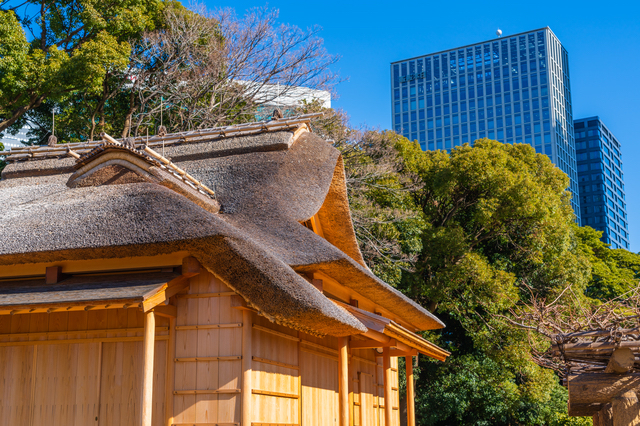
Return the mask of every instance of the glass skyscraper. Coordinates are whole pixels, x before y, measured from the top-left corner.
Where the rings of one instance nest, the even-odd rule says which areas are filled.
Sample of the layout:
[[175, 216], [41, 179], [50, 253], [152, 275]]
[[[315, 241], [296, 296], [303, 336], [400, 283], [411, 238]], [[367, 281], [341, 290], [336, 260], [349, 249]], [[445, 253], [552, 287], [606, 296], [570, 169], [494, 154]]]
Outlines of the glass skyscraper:
[[589, 226], [603, 232], [602, 241], [611, 245], [611, 248], [629, 248], [629, 239], [621, 151], [619, 142], [598, 117], [591, 117], [574, 120], [577, 165], [580, 197], [581, 226]]
[[575, 149], [568, 61], [568, 54], [549, 27], [391, 63], [392, 121], [394, 130], [412, 140], [418, 140], [424, 150], [449, 149], [485, 137], [508, 143], [528, 143], [539, 153], [544, 153], [563, 171], [569, 176], [573, 208], [580, 224]]

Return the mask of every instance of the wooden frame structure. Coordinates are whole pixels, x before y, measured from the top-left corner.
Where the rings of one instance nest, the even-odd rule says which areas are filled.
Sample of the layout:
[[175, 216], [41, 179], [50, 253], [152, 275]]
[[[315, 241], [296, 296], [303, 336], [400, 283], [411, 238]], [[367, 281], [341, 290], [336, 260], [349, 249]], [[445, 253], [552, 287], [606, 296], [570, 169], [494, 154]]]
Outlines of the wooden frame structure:
[[[184, 136], [168, 135], [168, 153], [159, 160], [144, 149], [123, 146], [117, 139], [76, 150], [84, 155], [67, 155], [63, 146], [37, 150], [37, 155], [16, 154], [0, 181], [0, 201], [19, 217], [10, 227], [0, 224], [7, 243], [0, 250], [0, 367], [3, 379], [0, 402], [0, 423], [13, 425], [248, 426], [334, 425], [339, 426], [400, 426], [398, 357], [406, 357], [408, 426], [415, 426], [413, 358], [419, 354], [444, 361], [449, 354], [416, 334], [419, 330], [443, 327], [437, 318], [375, 277], [364, 265], [351, 225], [339, 152], [309, 132], [308, 117], [202, 132], [189, 143]], [[180, 179], [167, 171], [181, 170], [189, 179]]]
[[640, 405], [636, 394], [640, 389], [640, 373], [639, 366], [636, 362], [640, 353], [640, 329], [619, 329], [617, 330], [596, 330], [555, 336], [556, 342], [552, 349], [555, 355], [561, 357], [565, 363], [567, 370], [566, 384], [569, 391], [569, 416], [592, 416], [594, 426], [617, 426], [640, 425]]

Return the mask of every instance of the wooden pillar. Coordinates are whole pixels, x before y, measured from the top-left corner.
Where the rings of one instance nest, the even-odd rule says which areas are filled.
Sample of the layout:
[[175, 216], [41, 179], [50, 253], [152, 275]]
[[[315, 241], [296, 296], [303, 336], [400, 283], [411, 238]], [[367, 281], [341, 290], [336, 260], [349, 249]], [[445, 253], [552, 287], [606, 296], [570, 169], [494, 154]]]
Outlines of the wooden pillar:
[[414, 387], [413, 364], [413, 356], [405, 356], [406, 376], [406, 386], [407, 394], [406, 398], [407, 402], [407, 426], [415, 426], [415, 394]]
[[600, 426], [613, 426], [613, 414], [612, 407], [611, 403], [610, 403], [603, 405], [603, 406], [599, 412], [600, 422]]
[[634, 391], [628, 391], [612, 399], [613, 421], [613, 426], [636, 426], [640, 425], [640, 409], [638, 399]]
[[243, 372], [242, 391], [242, 409], [241, 426], [251, 426], [252, 416], [252, 382], [251, 378], [252, 374], [252, 312], [248, 310], [243, 310], [243, 324], [242, 337], [243, 341], [242, 350], [242, 368]]
[[349, 394], [348, 351], [348, 337], [340, 337], [339, 340], [339, 426], [349, 426]]
[[143, 345], [144, 349], [143, 370], [142, 401], [141, 408], [142, 412], [141, 417], [141, 426], [152, 426], [153, 392], [154, 359], [155, 339], [155, 314], [152, 310], [145, 314], [144, 329], [144, 338]]
[[392, 394], [391, 377], [392, 373], [391, 369], [390, 348], [385, 346], [383, 349], [383, 360], [384, 382], [384, 390], [385, 412], [385, 426], [392, 426], [392, 412], [393, 414], [392, 405]]
[[169, 321], [170, 322], [169, 329], [169, 339], [167, 342], [167, 365], [165, 389], [165, 408], [166, 426], [172, 426], [174, 418], [173, 415], [173, 405], [174, 399], [173, 394], [175, 386], [175, 365], [176, 343], [176, 318], [170, 316]]

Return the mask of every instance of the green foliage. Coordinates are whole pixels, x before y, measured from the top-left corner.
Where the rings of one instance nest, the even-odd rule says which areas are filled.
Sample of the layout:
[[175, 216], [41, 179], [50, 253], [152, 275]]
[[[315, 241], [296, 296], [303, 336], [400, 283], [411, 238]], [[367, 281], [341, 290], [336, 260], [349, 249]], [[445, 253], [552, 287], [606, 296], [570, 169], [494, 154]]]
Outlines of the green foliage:
[[579, 240], [579, 249], [589, 260], [591, 267], [591, 278], [585, 292], [589, 297], [605, 301], [622, 296], [636, 287], [640, 278], [640, 255], [621, 249], [610, 249], [608, 244], [603, 243], [600, 239], [603, 233], [590, 227], [576, 227], [575, 232]]
[[[74, 93], [95, 94], [102, 90], [107, 74], [124, 70], [128, 65], [131, 52], [129, 40], [137, 38], [143, 30], [154, 28], [158, 22], [163, 3], [159, 0], [119, 0], [111, 3], [95, 0], [71, 1], [63, 0], [31, 0], [15, 10], [0, 10], [0, 75], [0, 133], [16, 123], [28, 112], [38, 107], [46, 100], [50, 102], [62, 102]], [[29, 15], [30, 7], [39, 10], [37, 18]], [[36, 35], [32, 41], [27, 40], [26, 31]]]

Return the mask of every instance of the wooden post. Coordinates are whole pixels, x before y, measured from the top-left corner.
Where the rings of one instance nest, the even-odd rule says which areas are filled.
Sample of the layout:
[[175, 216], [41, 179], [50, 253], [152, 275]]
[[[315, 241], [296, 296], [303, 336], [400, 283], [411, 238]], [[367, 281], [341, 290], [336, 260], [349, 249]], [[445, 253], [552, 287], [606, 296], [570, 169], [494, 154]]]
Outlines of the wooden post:
[[392, 395], [391, 376], [392, 372], [391, 370], [390, 347], [383, 347], [383, 360], [384, 382], [385, 422], [385, 426], [392, 426], [392, 412], [393, 414], [392, 405]]
[[634, 391], [628, 391], [612, 399], [613, 419], [613, 426], [636, 426], [640, 425], [640, 409], [638, 399]]
[[165, 389], [165, 410], [166, 426], [172, 426], [174, 418], [173, 415], [173, 395], [175, 384], [175, 369], [176, 339], [176, 332], [175, 328], [176, 324], [176, 317], [169, 317], [169, 339], [167, 342], [167, 365]]
[[601, 426], [600, 421], [600, 416], [599, 412], [592, 414], [592, 425], [595, 426]]
[[349, 426], [349, 393], [348, 352], [348, 337], [340, 337], [339, 340], [339, 411], [340, 415], [339, 426]]
[[241, 426], [251, 426], [252, 416], [252, 382], [251, 378], [252, 374], [252, 312], [248, 310], [243, 310], [243, 325], [242, 336], [243, 340], [242, 351], [242, 367], [243, 371], [242, 392], [242, 409]]
[[603, 406], [599, 412], [600, 422], [600, 426], [613, 426], [613, 414], [612, 405], [613, 404], [609, 403]]
[[154, 357], [155, 341], [155, 313], [151, 311], [145, 314], [144, 329], [144, 338], [143, 345], [144, 349], [143, 368], [143, 378], [141, 412], [141, 426], [152, 426], [153, 394]]
[[407, 426], [415, 426], [415, 394], [414, 387], [413, 364], [413, 356], [405, 356], [406, 376], [406, 386], [407, 394], [406, 398], [407, 404]]

